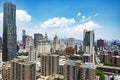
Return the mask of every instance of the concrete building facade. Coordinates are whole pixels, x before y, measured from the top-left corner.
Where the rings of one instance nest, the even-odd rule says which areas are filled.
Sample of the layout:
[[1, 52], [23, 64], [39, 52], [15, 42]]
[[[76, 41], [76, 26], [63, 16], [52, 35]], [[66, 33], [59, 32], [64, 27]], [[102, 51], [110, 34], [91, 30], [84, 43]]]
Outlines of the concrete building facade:
[[58, 74], [59, 70], [59, 56], [58, 55], [48, 54], [42, 54], [41, 57], [41, 75], [44, 76], [49, 76], [54, 74]]
[[35, 63], [26, 61], [24, 60], [19, 59], [15, 59], [11, 61], [11, 68], [12, 80], [36, 80], [36, 67]]

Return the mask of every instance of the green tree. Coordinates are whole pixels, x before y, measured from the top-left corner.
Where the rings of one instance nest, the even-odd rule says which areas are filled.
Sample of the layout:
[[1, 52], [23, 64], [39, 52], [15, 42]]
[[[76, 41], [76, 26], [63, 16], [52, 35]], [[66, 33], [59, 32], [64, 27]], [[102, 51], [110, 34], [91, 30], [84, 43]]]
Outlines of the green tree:
[[84, 51], [79, 50], [76, 54], [83, 55]]
[[55, 78], [52, 80], [64, 80], [62, 79], [58, 77], [59, 78]]
[[97, 69], [96, 71], [96, 75], [99, 76], [100, 76], [100, 80], [105, 80], [105, 78], [104, 74], [102, 70]]

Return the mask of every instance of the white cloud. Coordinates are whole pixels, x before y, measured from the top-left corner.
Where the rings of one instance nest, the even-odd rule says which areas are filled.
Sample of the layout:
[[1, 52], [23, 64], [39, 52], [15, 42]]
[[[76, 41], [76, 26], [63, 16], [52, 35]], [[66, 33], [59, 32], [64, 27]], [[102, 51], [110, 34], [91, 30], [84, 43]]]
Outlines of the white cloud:
[[37, 32], [35, 31], [43, 33], [48, 33], [50, 39], [53, 39], [54, 35], [57, 34], [58, 34], [59, 38], [61, 38], [68, 37], [66, 38], [71, 37], [73, 37], [79, 39], [81, 38], [82, 40], [83, 30], [85, 29], [90, 30], [98, 28], [101, 28], [101, 26], [93, 21], [89, 20], [91, 21], [84, 22], [86, 23], [78, 24], [75, 23], [73, 27], [69, 27], [69, 25], [65, 27], [61, 28], [55, 28], [49, 29], [49, 27], [47, 28], [41, 28], [43, 29], [40, 28], [36, 30], [32, 30], [31, 28], [30, 32]]
[[100, 28], [100, 25], [92, 21], [88, 21], [88, 22], [81, 24], [77, 25], [75, 28], [75, 30], [83, 31], [85, 29], [89, 29]]
[[96, 13], [93, 17], [93, 18], [99, 15], [99, 13]]
[[86, 17], [84, 16], [83, 15], [81, 21], [84, 22], [86, 21]]
[[[28, 27], [29, 24], [31, 20], [31, 15], [28, 14], [27, 11], [23, 10], [16, 10], [16, 20], [17, 24], [16, 22], [17, 30], [17, 36], [19, 40], [21, 39], [22, 35], [22, 29], [26, 29], [24, 28]], [[0, 36], [2, 36], [3, 32], [3, 12], [1, 12], [0, 15]]]
[[85, 16], [82, 16], [82, 19], [85, 19]]
[[[74, 18], [70, 19], [69, 19], [65, 17], [55, 17], [47, 20], [43, 22], [42, 23], [39, 27], [36, 23], [37, 27], [33, 27], [36, 25], [33, 24], [29, 25], [31, 22], [31, 15], [26, 12], [28, 11], [22, 10], [18, 10], [16, 11], [17, 25], [16, 23], [17, 27], [17, 32], [18, 40], [21, 40], [22, 34], [22, 29], [25, 29], [28, 34], [32, 36], [33, 36], [34, 33], [40, 33], [45, 34], [43, 33], [48, 33], [49, 38], [52, 39], [54, 38], [52, 37], [56, 34], [58, 34], [59, 38], [64, 38], [65, 36], [68, 37], [72, 37], [80, 39], [81, 38], [82, 40], [83, 30], [86, 29], [90, 30], [93, 29], [100, 28], [100, 25], [91, 20], [90, 21], [91, 17], [85, 18], [87, 17], [83, 16], [81, 17], [86, 20], [89, 20], [81, 24], [76, 23], [75, 19]], [[2, 34], [2, 30], [3, 30], [2, 26], [3, 22], [2, 23], [3, 19], [3, 14], [1, 11], [0, 16], [0, 34]], [[72, 28], [71, 26], [72, 24]]]
[[27, 11], [23, 10], [16, 10], [16, 16], [17, 22], [27, 22], [31, 21], [31, 15], [28, 14]]
[[43, 22], [40, 26], [43, 28], [51, 28], [58, 27], [56, 28], [60, 27], [64, 27], [69, 25], [75, 23], [75, 19], [74, 18], [70, 19], [68, 19], [64, 17], [60, 18], [59, 17], [55, 17], [51, 19], [47, 19], [49, 20]]
[[78, 11], [77, 16], [80, 16], [82, 14], [79, 12]]

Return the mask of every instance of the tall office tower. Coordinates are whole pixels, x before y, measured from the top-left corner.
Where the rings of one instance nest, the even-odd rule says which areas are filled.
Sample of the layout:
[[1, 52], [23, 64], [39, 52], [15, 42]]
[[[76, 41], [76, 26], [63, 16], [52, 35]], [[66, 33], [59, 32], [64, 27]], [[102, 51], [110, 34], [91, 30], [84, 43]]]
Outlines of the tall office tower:
[[94, 51], [93, 47], [94, 49], [94, 30], [90, 31], [84, 30], [84, 40], [83, 38], [84, 44], [84, 51], [88, 53], [93, 54], [93, 49]]
[[83, 38], [84, 52], [88, 54], [91, 54], [92, 58], [93, 57], [92, 61], [93, 59], [93, 64], [94, 62], [94, 30], [90, 31], [84, 30], [84, 36], [83, 37], [85, 38]]
[[55, 53], [60, 47], [59, 41], [57, 35], [55, 35], [53, 43], [53, 48]]
[[59, 64], [59, 56], [58, 55], [48, 54], [42, 54], [41, 57], [41, 75], [44, 76], [49, 76], [53, 74], [58, 74]]
[[96, 75], [96, 66], [92, 63], [84, 63], [80, 65], [79, 75], [80, 79], [78, 80], [97, 80]]
[[6, 2], [5, 4], [4, 2], [4, 7], [3, 22], [3, 61], [7, 61], [11, 60], [16, 57], [17, 47], [17, 41], [16, 26], [16, 5], [15, 5], [10, 2]]
[[38, 33], [39, 34], [34, 34], [34, 45], [36, 49], [38, 46], [38, 42], [43, 40], [43, 35]]
[[99, 50], [99, 51], [103, 51], [104, 45], [104, 40], [100, 39], [98, 40], [97, 41], [97, 46]]
[[48, 41], [48, 37], [46, 33], [45, 36], [45, 38], [43, 40], [38, 43], [38, 54], [46, 53], [50, 53], [51, 51], [50, 52], [51, 46], [50, 48], [51, 44], [50, 46], [50, 41]]
[[[11, 67], [10, 62], [5, 62], [4, 64], [3, 62], [2, 71], [2, 76], [3, 80], [13, 80], [12, 77], [11, 71]], [[2, 79], [1, 78], [1, 80], [2, 80]]]
[[24, 30], [22, 30], [22, 41], [23, 47], [25, 50], [26, 44], [26, 39], [28, 36], [27, 34], [26, 36], [26, 31]]
[[36, 80], [36, 75], [35, 77], [36, 73], [36, 64], [32, 62], [30, 62], [23, 60], [19, 59], [15, 59], [11, 61], [11, 68], [12, 80]]
[[31, 51], [30, 50], [32, 51], [34, 48], [34, 41], [32, 37], [33, 36], [28, 36], [26, 39], [26, 47], [25, 47], [27, 51]]
[[67, 47], [75, 48], [75, 39], [73, 38], [68, 38], [67, 41]]

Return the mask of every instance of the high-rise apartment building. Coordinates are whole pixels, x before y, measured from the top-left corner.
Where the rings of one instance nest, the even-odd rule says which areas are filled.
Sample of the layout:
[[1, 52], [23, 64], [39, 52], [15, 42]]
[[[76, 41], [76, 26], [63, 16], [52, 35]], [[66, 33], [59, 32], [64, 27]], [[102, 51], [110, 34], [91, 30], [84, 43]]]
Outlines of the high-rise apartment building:
[[38, 42], [43, 40], [43, 35], [38, 33], [39, 34], [34, 34], [34, 45], [36, 49], [38, 46]]
[[49, 76], [53, 74], [58, 74], [59, 70], [59, 56], [58, 55], [48, 54], [42, 54], [41, 57], [41, 75], [44, 76]]
[[11, 61], [11, 68], [12, 80], [36, 80], [36, 64], [32, 62], [30, 62], [23, 60], [19, 59], [15, 59]]
[[17, 47], [17, 41], [16, 26], [16, 5], [14, 5], [14, 4], [10, 2], [6, 2], [5, 4], [4, 2], [4, 9], [3, 13], [4, 11], [3, 16], [3, 61], [7, 61], [11, 60], [16, 57]]
[[73, 60], [69, 60], [65, 62], [67, 63], [64, 64], [64, 73], [63, 71], [64, 75], [64, 80], [78, 80], [78, 78], [79, 72], [78, 74], [80, 66], [81, 65], [77, 65], [77, 63]]
[[88, 63], [90, 62], [86, 63], [88, 62], [81, 64], [80, 67], [79, 74], [80, 72], [79, 77], [80, 79], [78, 80], [97, 80], [96, 75], [96, 66], [92, 63]]
[[12, 77], [11, 71], [11, 67], [10, 62], [5, 62], [2, 67], [2, 76], [3, 80], [13, 80]]
[[92, 63], [83, 63], [81, 64], [80, 62], [72, 60], [68, 60], [68, 62], [67, 60], [64, 66], [64, 79], [67, 80], [97, 80], [96, 75], [96, 66]]

